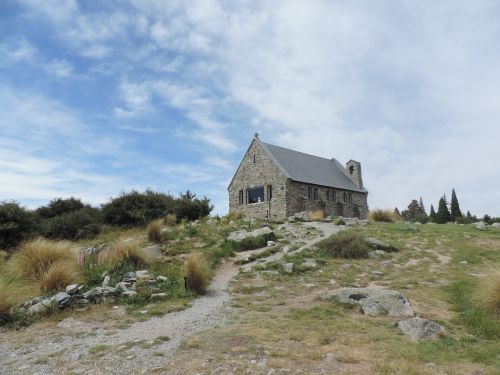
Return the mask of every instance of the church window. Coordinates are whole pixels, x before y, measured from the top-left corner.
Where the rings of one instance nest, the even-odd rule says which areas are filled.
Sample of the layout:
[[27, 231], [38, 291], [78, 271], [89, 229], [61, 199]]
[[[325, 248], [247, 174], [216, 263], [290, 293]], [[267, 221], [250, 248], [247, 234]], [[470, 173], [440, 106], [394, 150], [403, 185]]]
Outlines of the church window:
[[264, 186], [259, 186], [261, 187], [257, 187], [251, 188], [247, 190], [248, 202], [249, 204], [256, 203], [264, 202]]

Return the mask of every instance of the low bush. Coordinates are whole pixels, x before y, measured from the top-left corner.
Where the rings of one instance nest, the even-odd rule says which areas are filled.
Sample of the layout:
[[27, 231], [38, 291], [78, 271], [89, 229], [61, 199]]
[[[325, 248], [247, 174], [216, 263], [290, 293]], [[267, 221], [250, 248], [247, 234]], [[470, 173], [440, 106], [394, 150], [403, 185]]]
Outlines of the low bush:
[[185, 194], [181, 194], [180, 199], [177, 199], [175, 203], [175, 213], [178, 221], [185, 219], [191, 221], [196, 220], [200, 218], [205, 217], [209, 215], [213, 208], [208, 198], [198, 199], [195, 194], [191, 193], [188, 189]]
[[207, 268], [206, 262], [202, 255], [198, 253], [199, 254], [192, 254], [188, 257], [186, 265], [186, 283], [187, 289], [197, 293], [201, 294], [205, 292], [208, 285], [209, 279], [209, 274]]
[[43, 220], [42, 227], [42, 233], [45, 237], [55, 239], [77, 239], [75, 240], [93, 238], [101, 232], [101, 227], [99, 215], [99, 211], [97, 209], [90, 207], [86, 207], [79, 210], [71, 211]]
[[0, 324], [4, 324], [11, 320], [14, 310], [18, 305], [36, 294], [36, 292], [30, 284], [19, 278], [3, 274], [0, 277]]
[[37, 232], [38, 222], [35, 214], [16, 202], [0, 202], [0, 249], [10, 250], [15, 248], [22, 242], [34, 236]]
[[81, 200], [73, 197], [67, 199], [59, 198], [50, 201], [48, 205], [40, 207], [36, 209], [36, 213], [42, 218], [47, 219], [62, 215], [68, 213], [81, 210], [85, 207], [90, 207], [87, 205], [83, 204]]
[[341, 218], [339, 218], [335, 220], [334, 224], [337, 225], [346, 225], [345, 221]]
[[369, 216], [370, 220], [376, 222], [391, 222], [391, 223], [396, 221], [396, 218], [394, 212], [390, 210], [375, 209], [370, 211]]
[[149, 223], [147, 227], [147, 232], [148, 240], [155, 243], [160, 243], [162, 239], [161, 233], [162, 225], [162, 221], [160, 218]]
[[474, 300], [478, 302], [480, 306], [497, 315], [500, 316], [500, 270], [494, 270], [486, 277], [481, 280], [476, 288], [474, 295]]
[[370, 249], [366, 243], [364, 237], [359, 233], [352, 231], [342, 231], [322, 241], [318, 245], [319, 249], [323, 251], [330, 256], [338, 258], [345, 258], [349, 259], [354, 258], [367, 258]]
[[256, 249], [267, 246], [267, 241], [272, 241], [276, 240], [275, 234], [271, 232], [271, 233], [263, 235], [256, 237], [248, 237], [240, 241], [234, 241], [230, 240], [228, 241], [229, 245], [232, 249], [232, 250], [237, 252]]
[[57, 241], [42, 239], [38, 239], [32, 241], [26, 242], [21, 245], [19, 249], [9, 260], [6, 265], [7, 270], [14, 274], [22, 276], [33, 282], [39, 282], [46, 273], [48, 272], [52, 265], [58, 262], [63, 262], [68, 266], [73, 265], [77, 266], [77, 254], [79, 250], [75, 245], [70, 242], [64, 241]]

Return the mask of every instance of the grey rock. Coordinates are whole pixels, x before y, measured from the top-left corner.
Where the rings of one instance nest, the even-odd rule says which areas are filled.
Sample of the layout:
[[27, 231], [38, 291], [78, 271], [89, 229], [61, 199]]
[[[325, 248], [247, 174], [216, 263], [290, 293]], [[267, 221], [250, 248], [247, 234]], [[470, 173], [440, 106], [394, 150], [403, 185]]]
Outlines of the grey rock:
[[496, 228], [500, 228], [500, 223], [498, 222], [494, 222], [496, 223], [493, 223], [489, 226]]
[[317, 267], [317, 263], [315, 259], [305, 259], [302, 264], [302, 267], [307, 268], [315, 268]]
[[228, 237], [228, 240], [239, 242], [243, 241], [244, 239], [253, 237], [254, 238], [266, 235], [269, 235], [273, 233], [272, 229], [266, 226], [249, 232], [242, 230], [232, 232]]
[[375, 250], [381, 250], [387, 252], [394, 252], [399, 250], [395, 247], [379, 240], [373, 237], [367, 237], [365, 240], [366, 244], [371, 248]]
[[66, 292], [68, 295], [72, 295], [77, 293], [78, 291], [78, 287], [80, 287], [76, 284], [71, 284], [66, 287]]
[[70, 298], [70, 295], [64, 292], [59, 292], [61, 293], [58, 293], [54, 296], [50, 299], [60, 305], [64, 305], [69, 302]]
[[96, 254], [97, 250], [97, 249], [93, 247], [90, 247], [86, 249], [85, 252], [85, 253], [89, 255]]
[[52, 304], [51, 300], [49, 299], [45, 299], [41, 301], [41, 304], [47, 307], [51, 306]]
[[39, 314], [44, 312], [47, 310], [47, 306], [46, 306], [41, 303], [37, 303], [37, 304], [31, 306], [27, 309], [27, 313], [33, 315]]
[[309, 221], [309, 211], [300, 211], [302, 212], [298, 212], [293, 215], [293, 219], [296, 219], [304, 221]]
[[108, 285], [109, 287], [110, 277], [109, 275], [105, 275], [104, 278], [103, 282], [102, 283], [102, 288], [106, 288]]
[[333, 292], [333, 294], [340, 302], [360, 305], [362, 312], [367, 315], [374, 315], [387, 314], [390, 316], [415, 316], [414, 309], [413, 309], [408, 299], [400, 292], [392, 290], [369, 288], [342, 288]]
[[274, 241], [267, 241], [267, 246], [270, 247], [275, 246], [276, 244], [276, 242]]
[[115, 285], [116, 290], [117, 289], [123, 291], [128, 291], [132, 284], [127, 282], [120, 282]]
[[157, 276], [156, 280], [159, 282], [167, 282], [169, 281], [168, 277], [163, 276], [159, 275], [161, 276]]
[[488, 225], [482, 221], [479, 222], [471, 224], [477, 229], [480, 230], [487, 230]]
[[294, 264], [292, 263], [286, 263], [284, 264], [283, 265], [283, 271], [286, 273], [293, 273]]
[[432, 339], [444, 333], [444, 328], [440, 325], [436, 323], [429, 320], [418, 317], [416, 317], [406, 320], [399, 321], [397, 324], [398, 327], [404, 335], [409, 336], [411, 339], [420, 341]]

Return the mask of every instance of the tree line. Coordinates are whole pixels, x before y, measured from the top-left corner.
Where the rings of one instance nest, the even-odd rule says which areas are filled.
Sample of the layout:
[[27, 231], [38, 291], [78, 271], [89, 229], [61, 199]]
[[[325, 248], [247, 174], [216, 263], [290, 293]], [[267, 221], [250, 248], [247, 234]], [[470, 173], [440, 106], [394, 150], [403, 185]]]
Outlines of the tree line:
[[[462, 224], [468, 224], [480, 221], [476, 215], [472, 215], [468, 209], [465, 216], [462, 211], [454, 188], [452, 189], [451, 200], [449, 203], [445, 194], [439, 199], [437, 213], [432, 203], [428, 215], [427, 213], [421, 196], [419, 200], [413, 199], [405, 210], [401, 211], [396, 207], [394, 211], [395, 215], [402, 218], [405, 221], [425, 223], [430, 221], [440, 224], [444, 224], [450, 222], [454, 222]], [[500, 218], [493, 218], [487, 214], [481, 219], [488, 224], [492, 224], [494, 222], [500, 222]]]
[[42, 236], [48, 238], [74, 240], [92, 238], [99, 234], [105, 226], [116, 227], [129, 227], [145, 225], [151, 221], [171, 214], [175, 215], [177, 221], [187, 220], [191, 221], [209, 215], [213, 208], [209, 199], [205, 197], [200, 199], [188, 190], [177, 197], [170, 194], [156, 192], [149, 189], [143, 192], [133, 190], [111, 199], [106, 203], [98, 207], [83, 203], [80, 199], [72, 197], [67, 199], [57, 198], [51, 201], [46, 205], [33, 210], [28, 209], [15, 201], [5, 202], [0, 202], [0, 249], [7, 250], [12, 250], [22, 242], [33, 237]]

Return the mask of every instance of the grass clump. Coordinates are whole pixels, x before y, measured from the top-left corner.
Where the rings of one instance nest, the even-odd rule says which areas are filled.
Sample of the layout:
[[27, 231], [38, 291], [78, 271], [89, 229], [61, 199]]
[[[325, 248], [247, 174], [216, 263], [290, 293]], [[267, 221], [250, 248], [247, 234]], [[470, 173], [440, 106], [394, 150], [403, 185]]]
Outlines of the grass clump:
[[366, 243], [364, 237], [359, 233], [352, 231], [342, 231], [322, 241], [318, 245], [319, 249], [323, 251], [327, 254], [333, 257], [338, 258], [354, 259], [357, 258], [367, 258], [370, 249]]
[[500, 269], [498, 269], [493, 271], [486, 277], [481, 280], [475, 290], [474, 294], [474, 298], [479, 304], [481, 306], [496, 315], [500, 317]]
[[326, 215], [325, 210], [321, 209], [317, 210], [314, 210], [309, 213], [309, 221], [319, 221], [324, 220]]
[[275, 241], [277, 236], [272, 232], [267, 234], [256, 237], [248, 237], [240, 241], [236, 241], [230, 240], [228, 242], [233, 250], [237, 252], [241, 251], [252, 250], [260, 248], [267, 246], [267, 241]]
[[64, 290], [67, 285], [81, 282], [83, 277], [80, 269], [75, 264], [64, 261], [60, 261], [52, 264], [48, 270], [41, 276], [39, 283], [40, 290], [44, 293], [52, 293]]
[[206, 262], [202, 255], [198, 253], [192, 254], [188, 257], [186, 265], [186, 285], [188, 289], [197, 293], [201, 294], [205, 292], [208, 285], [209, 279], [209, 274], [207, 268]]
[[22, 279], [7, 275], [0, 275], [0, 324], [4, 324], [10, 321], [16, 307], [30, 297], [34, 296], [36, 292], [34, 287]]
[[169, 214], [165, 216], [164, 223], [168, 226], [175, 226], [177, 223], [177, 218], [175, 214]]
[[390, 210], [376, 209], [370, 211], [369, 216], [370, 220], [376, 222], [388, 222], [392, 223], [396, 221], [396, 218], [394, 212]]
[[162, 220], [158, 219], [149, 223], [147, 227], [147, 236], [149, 241], [156, 243], [160, 243], [162, 240], [161, 232], [162, 226]]

